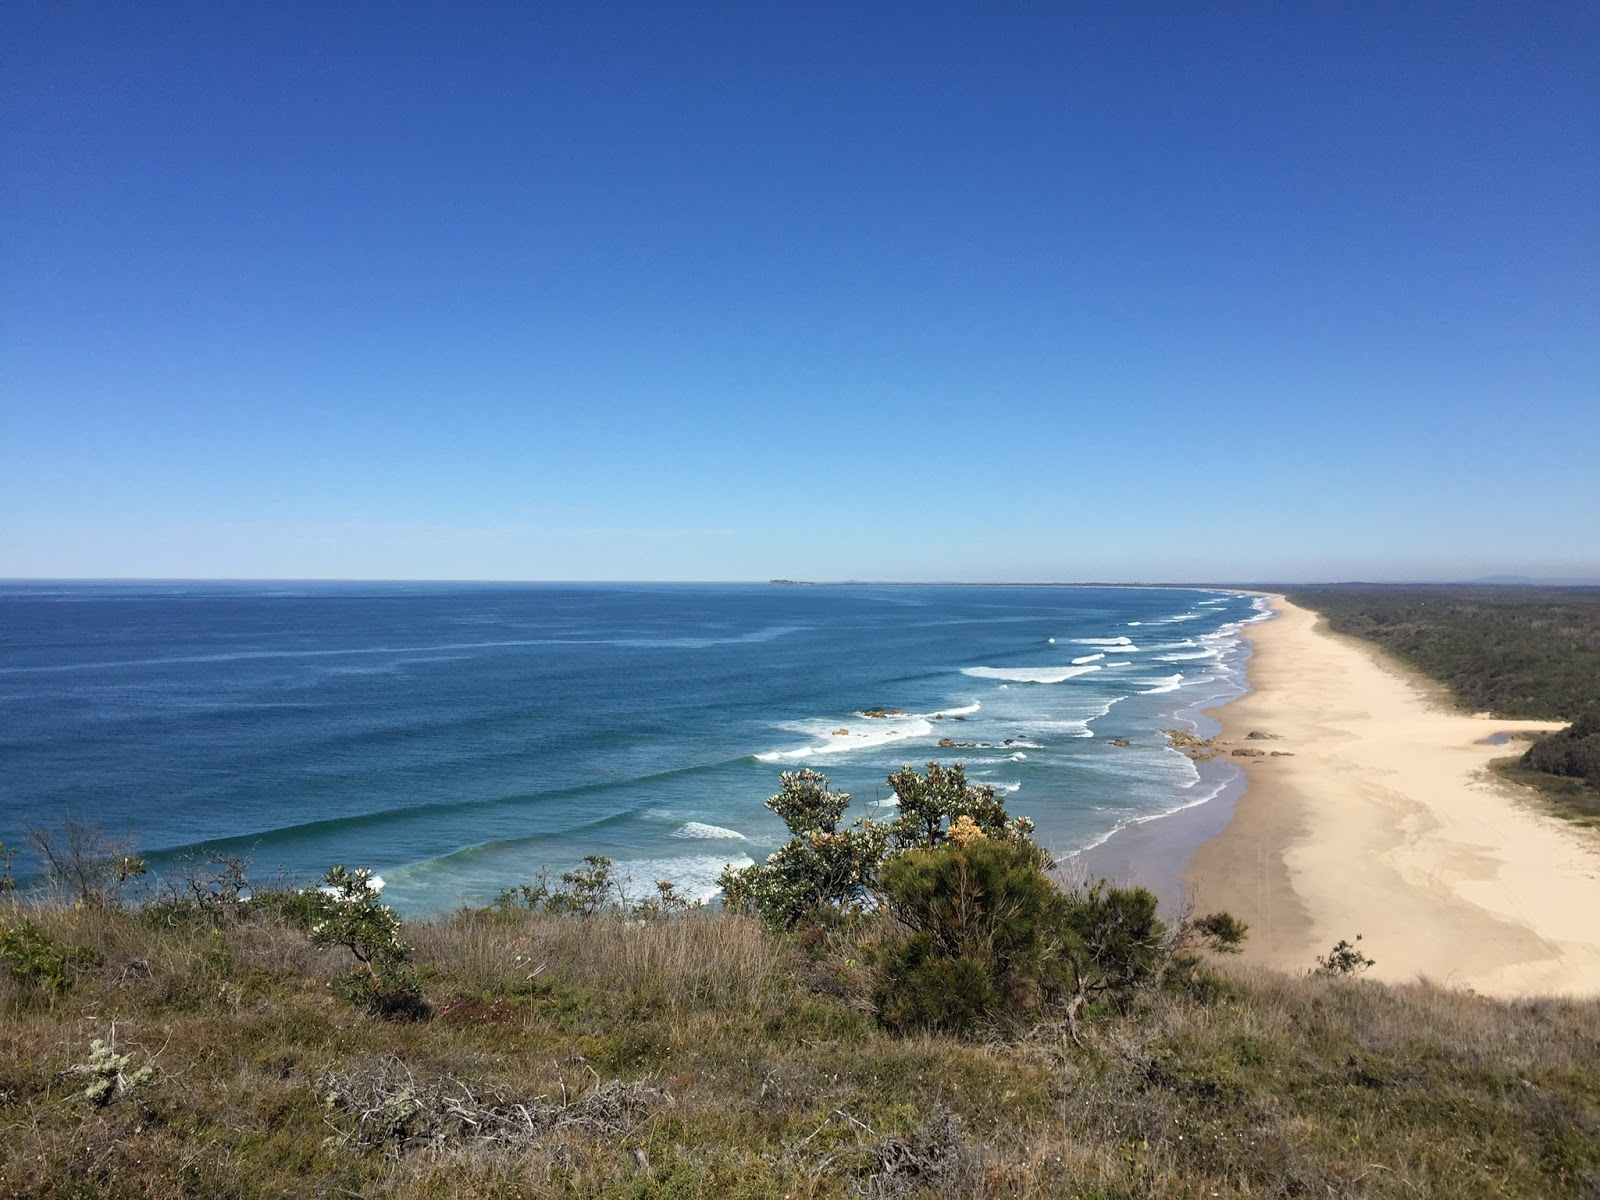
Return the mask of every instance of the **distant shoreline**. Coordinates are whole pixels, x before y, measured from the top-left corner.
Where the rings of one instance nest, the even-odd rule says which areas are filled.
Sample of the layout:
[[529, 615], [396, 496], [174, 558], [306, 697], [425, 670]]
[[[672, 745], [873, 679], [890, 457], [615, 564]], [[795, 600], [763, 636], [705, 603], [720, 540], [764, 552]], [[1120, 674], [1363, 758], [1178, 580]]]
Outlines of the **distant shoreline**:
[[1505, 751], [1484, 740], [1495, 733], [1558, 728], [1560, 723], [1470, 717], [1440, 706], [1426, 683], [1369, 647], [1327, 632], [1313, 613], [1273, 597], [1278, 619], [1248, 628], [1251, 693], [1215, 711], [1224, 729], [1217, 742], [1229, 753], [1242, 747], [1263, 751], [1247, 758], [1248, 783], [1221, 830], [1197, 847], [1183, 876], [1200, 910], [1225, 908], [1252, 925], [1246, 956], [1267, 966], [1304, 971], [1336, 941], [1362, 935], [1374, 977], [1398, 983], [1421, 977], [1498, 996], [1600, 993], [1600, 935], [1591, 918], [1600, 908], [1600, 843], [1523, 803], [1518, 789], [1488, 774], [1487, 764]]

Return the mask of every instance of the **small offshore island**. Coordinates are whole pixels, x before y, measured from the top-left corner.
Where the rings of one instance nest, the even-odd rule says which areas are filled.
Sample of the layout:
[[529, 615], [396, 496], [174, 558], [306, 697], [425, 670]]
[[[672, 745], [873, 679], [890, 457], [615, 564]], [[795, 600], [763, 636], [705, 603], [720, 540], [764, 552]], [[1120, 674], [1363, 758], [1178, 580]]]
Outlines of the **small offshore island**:
[[[844, 806], [813, 771], [786, 772], [770, 805], [796, 836], [764, 864], [725, 871], [726, 909], [696, 907], [663, 883], [652, 896], [621, 895], [607, 859], [434, 920], [400, 922], [363, 872], [332, 871], [322, 892], [251, 885], [237, 859], [197, 863], [184, 887], [135, 905], [123, 896], [143, 866], [91, 830], [66, 831], [58, 902], [14, 895], [0, 903], [0, 1192], [6, 1195], [445, 1196], [471, 1195], [784, 1196], [1592, 1195], [1600, 1179], [1600, 929], [1600, 848], [1593, 723], [1456, 712], [1443, 688], [1369, 644], [1327, 630], [1309, 603], [1325, 602], [1343, 627], [1406, 605], [1403, 591], [1271, 599], [1275, 619], [1251, 627], [1250, 694], [1218, 710], [1219, 734], [1166, 733], [1193, 760], [1244, 763], [1244, 791], [1198, 807], [1227, 817], [1221, 832], [1186, 850], [1183, 812], [1118, 833], [1183, 857], [1194, 908], [1161, 918], [1142, 887], [1051, 883], [1023, 812], [954, 766], [892, 774], [899, 812], [845, 824]], [[1410, 618], [1409, 659], [1481, 652], [1438, 634], [1464, 605], [1515, 650], [1510, 671], [1470, 675], [1490, 691], [1545, 652], [1570, 662], [1569, 691], [1535, 689], [1499, 709], [1563, 712], [1588, 703], [1600, 646], [1600, 592], [1538, 597], [1535, 623], [1508, 593], [1475, 598], [1436, 590]]]

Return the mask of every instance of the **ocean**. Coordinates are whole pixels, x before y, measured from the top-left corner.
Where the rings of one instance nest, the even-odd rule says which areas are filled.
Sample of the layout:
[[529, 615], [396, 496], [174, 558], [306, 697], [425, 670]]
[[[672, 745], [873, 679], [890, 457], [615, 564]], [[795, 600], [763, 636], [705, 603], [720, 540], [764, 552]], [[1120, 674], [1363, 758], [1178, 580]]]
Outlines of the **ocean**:
[[[250, 857], [252, 879], [313, 879], [333, 863], [374, 867], [399, 911], [415, 916], [488, 901], [500, 890], [605, 854], [641, 894], [659, 877], [709, 899], [722, 866], [764, 859], [787, 835], [763, 804], [784, 771], [812, 767], [855, 796], [854, 815], [886, 812], [896, 801], [884, 777], [904, 763], [964, 761], [970, 778], [994, 785], [1060, 857], [1097, 845], [1116, 829], [1208, 800], [1237, 773], [1228, 763], [1196, 764], [1167, 746], [1163, 728], [1215, 731], [1200, 711], [1242, 693], [1243, 625], [1265, 614], [1257, 596], [1217, 590], [971, 586], [564, 584], [0, 583], [0, 842], [24, 846], [27, 827], [81, 819], [138, 840], [156, 878], [180, 876], [190, 858], [212, 849]], [[25, 885], [37, 868], [24, 851], [15, 867]]]

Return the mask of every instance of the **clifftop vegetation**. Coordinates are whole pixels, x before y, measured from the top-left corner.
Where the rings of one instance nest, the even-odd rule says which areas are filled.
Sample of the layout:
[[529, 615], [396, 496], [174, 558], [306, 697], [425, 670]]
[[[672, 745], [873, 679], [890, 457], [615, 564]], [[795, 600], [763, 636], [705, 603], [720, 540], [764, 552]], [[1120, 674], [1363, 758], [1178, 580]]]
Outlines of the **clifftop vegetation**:
[[665, 884], [625, 901], [606, 859], [504, 893], [495, 905], [424, 922], [398, 922], [361, 871], [331, 870], [322, 890], [251, 891], [241, 862], [198, 864], [191, 885], [133, 906], [114, 870], [84, 896], [0, 900], [0, 1196], [833, 1197], [1592, 1196], [1600, 1178], [1600, 1001], [1503, 1003], [1425, 986], [1389, 988], [1358, 978], [1366, 958], [1344, 942], [1295, 979], [1203, 957], [1200, 947], [1236, 945], [1244, 929], [1225, 914], [1163, 926], [1143, 889], [1055, 886], [1025, 824], [953, 769], [905, 773], [897, 822], [842, 827], [843, 798], [810, 772], [787, 776], [772, 804], [796, 833], [789, 848], [733, 882], [735, 907], [717, 912], [686, 904]]

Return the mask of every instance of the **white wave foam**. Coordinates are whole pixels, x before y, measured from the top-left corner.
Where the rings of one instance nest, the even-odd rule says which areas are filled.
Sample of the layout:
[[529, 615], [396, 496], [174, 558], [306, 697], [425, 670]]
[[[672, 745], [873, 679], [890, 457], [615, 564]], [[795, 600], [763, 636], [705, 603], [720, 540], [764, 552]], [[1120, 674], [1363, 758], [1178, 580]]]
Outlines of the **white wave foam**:
[[725, 867], [743, 868], [753, 865], [754, 859], [742, 854], [732, 857], [717, 855], [695, 855], [623, 861], [616, 864], [616, 874], [629, 882], [629, 893], [636, 896], [646, 894], [657, 880], [666, 880], [674, 883], [679, 893], [690, 900], [710, 901], [719, 894], [718, 878]]
[[833, 731], [826, 728], [827, 722], [813, 722], [787, 727], [819, 738], [813, 745], [758, 753], [753, 757], [763, 762], [797, 761], [823, 755], [829, 755], [869, 749], [901, 741], [929, 737], [935, 728], [929, 719], [908, 714], [900, 717], [876, 719], [838, 726]]
[[964, 716], [973, 714], [981, 710], [981, 703], [973, 702], [965, 706], [938, 710], [938, 714], [945, 717]]
[[1128, 627], [1138, 627], [1143, 625], [1143, 622], [1139, 621], [1131, 621], [1126, 623]]
[[1026, 760], [1028, 756], [1022, 752], [1016, 752], [1009, 756], [1009, 761], [1018, 762]]
[[1124, 635], [1112, 638], [1078, 638], [1073, 640], [1076, 644], [1100, 646], [1128, 646], [1132, 644], [1132, 640]]
[[1031, 732], [1059, 737], [1084, 738], [1091, 738], [1095, 736], [1090, 726], [1090, 721], [1098, 718], [1094, 717], [1083, 719], [1065, 719], [1041, 717], [1019, 722], [1020, 726]]
[[681, 825], [672, 835], [677, 838], [747, 840], [746, 836], [737, 830], [697, 821], [690, 821]]
[[1168, 693], [1176, 690], [1183, 685], [1184, 677], [1180, 672], [1158, 681], [1156, 686], [1142, 690], [1140, 694], [1149, 695]]
[[[381, 893], [386, 885], [384, 878], [380, 875], [374, 874], [368, 878], [366, 885], [368, 891], [374, 894]], [[315, 892], [337, 898], [341, 896], [340, 890], [330, 885], [320, 885], [310, 890]]]
[[1099, 670], [1099, 666], [1087, 665], [1085, 666], [998, 668], [990, 667], [971, 667], [962, 669], [962, 674], [972, 677], [1023, 683], [1053, 684], [1063, 682], [1068, 679]]
[[1079, 657], [1071, 660], [1074, 665], [1080, 665], [1098, 661], [1104, 659], [1106, 655], [1105, 651]]
[[1220, 657], [1221, 651], [1217, 649], [1209, 649], [1193, 652], [1160, 656], [1158, 661], [1171, 663], [1176, 662], [1212, 659]]
[[1173, 807], [1120, 820], [1109, 830], [1069, 854], [1068, 858], [1076, 858], [1083, 853], [1097, 848], [1128, 827], [1145, 824], [1204, 804], [1218, 797], [1227, 786], [1228, 780], [1222, 778], [1212, 787], [1198, 794], [1186, 797], [1184, 802]]
[[1133, 665], [1130, 661], [1123, 661], [1119, 662], [1104, 663], [1104, 667], [1107, 669], [1125, 667]]

